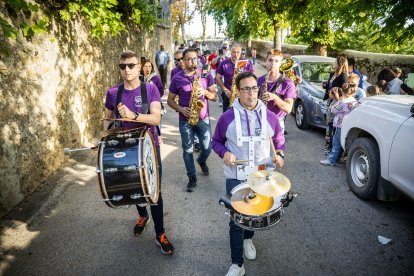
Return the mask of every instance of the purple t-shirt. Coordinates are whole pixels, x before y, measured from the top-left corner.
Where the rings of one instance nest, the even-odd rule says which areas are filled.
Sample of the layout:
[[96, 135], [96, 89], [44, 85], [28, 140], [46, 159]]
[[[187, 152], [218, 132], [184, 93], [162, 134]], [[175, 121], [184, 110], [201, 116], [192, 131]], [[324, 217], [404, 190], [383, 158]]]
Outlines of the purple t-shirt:
[[[135, 89], [131, 90], [124, 89], [122, 93], [121, 99], [121, 103], [128, 107], [132, 112], [142, 113], [141, 85]], [[152, 102], [161, 102], [160, 96], [157, 87], [152, 83], [146, 83], [146, 85], [149, 113], [150, 111], [150, 106]], [[119, 85], [110, 88], [107, 93], [105, 103], [105, 107], [110, 110], [115, 111], [116, 105], [117, 92]], [[122, 122], [122, 127], [143, 127], [148, 125], [140, 122]], [[157, 131], [156, 126], [150, 126], [150, 131], [153, 136], [155, 144], [158, 145], [158, 135]]]
[[[235, 64], [231, 62], [231, 58], [227, 58], [229, 59], [226, 59], [221, 62], [220, 63], [217, 68], [216, 73], [221, 75], [224, 76], [224, 84], [226, 88], [230, 90], [234, 73]], [[239, 73], [248, 71], [253, 73], [254, 71], [253, 67], [250, 61], [248, 61], [246, 67], [242, 68], [239, 69]]]
[[171, 79], [172, 81], [173, 77], [179, 72], [184, 70], [179, 67], [178, 66], [174, 67], [171, 71], [170, 81]]
[[152, 81], [153, 83], [157, 88], [159, 92], [160, 97], [162, 97], [164, 94], [164, 88], [161, 80], [159, 76], [158, 75], [154, 75], [151, 79], [151, 83]]
[[[276, 90], [272, 92], [276, 94], [283, 100], [288, 99], [295, 99], [296, 97], [296, 91], [294, 83], [290, 80], [286, 78], [285, 78], [276, 89]], [[283, 111], [276, 105], [274, 101], [269, 101], [267, 104], [267, 108], [276, 114], [280, 118], [284, 118], [287, 114], [287, 113]], [[259, 92], [265, 79], [266, 74], [258, 78], [258, 82]], [[269, 91], [274, 88], [275, 84], [276, 86], [276, 81], [274, 82], [268, 82], [267, 85], [267, 91]]]
[[[192, 76], [187, 76], [184, 71], [179, 71], [174, 77], [171, 81], [169, 88], [170, 92], [179, 96], [179, 105], [183, 107], [189, 107], [189, 103], [190, 103], [193, 85], [192, 84], [195, 78], [195, 74]], [[203, 89], [207, 89], [214, 84], [214, 80], [211, 74], [209, 72], [205, 78], [200, 78]], [[209, 116], [208, 106], [208, 102], [207, 98], [203, 97], [199, 98], [204, 102], [204, 107], [201, 109], [199, 119], [203, 120]], [[183, 121], [187, 121], [189, 119], [179, 112], [179, 119]], [[199, 68], [196, 73], [201, 74], [201, 70]]]

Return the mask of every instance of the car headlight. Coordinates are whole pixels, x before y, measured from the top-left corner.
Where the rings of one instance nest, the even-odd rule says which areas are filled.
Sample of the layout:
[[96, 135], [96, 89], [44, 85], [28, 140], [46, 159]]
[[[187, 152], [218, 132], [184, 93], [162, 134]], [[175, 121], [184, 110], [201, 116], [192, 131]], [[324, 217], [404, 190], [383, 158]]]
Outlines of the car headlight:
[[326, 105], [324, 101], [322, 99], [309, 95], [309, 99], [321, 107], [321, 109], [326, 109]]

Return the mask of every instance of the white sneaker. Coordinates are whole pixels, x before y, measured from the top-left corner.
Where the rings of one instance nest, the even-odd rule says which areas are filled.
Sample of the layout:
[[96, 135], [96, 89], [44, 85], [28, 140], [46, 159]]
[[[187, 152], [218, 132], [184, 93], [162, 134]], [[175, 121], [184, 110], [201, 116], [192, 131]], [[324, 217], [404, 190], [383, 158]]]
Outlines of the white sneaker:
[[251, 239], [245, 239], [244, 242], [243, 246], [244, 252], [245, 257], [249, 260], [253, 260], [256, 259], [256, 250], [254, 245]]
[[245, 274], [245, 270], [243, 264], [240, 268], [237, 264], [232, 264], [227, 274], [225, 275], [228, 276], [243, 276]]
[[219, 103], [219, 107], [222, 107], [224, 105], [221, 103]]

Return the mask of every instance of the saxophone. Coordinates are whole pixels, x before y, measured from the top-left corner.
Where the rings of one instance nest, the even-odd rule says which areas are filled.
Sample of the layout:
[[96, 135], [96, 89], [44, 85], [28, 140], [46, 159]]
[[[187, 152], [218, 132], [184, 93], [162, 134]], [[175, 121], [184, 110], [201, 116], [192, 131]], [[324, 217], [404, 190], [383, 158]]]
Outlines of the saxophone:
[[237, 96], [236, 85], [236, 79], [238, 75], [239, 71], [239, 68], [237, 66], [238, 59], [236, 59], [235, 64], [235, 68], [232, 80], [231, 91], [231, 95], [229, 100], [229, 104], [231, 107], [233, 103]]
[[198, 99], [197, 95], [196, 93], [200, 86], [200, 75], [196, 73], [196, 77], [194, 81], [193, 80], [192, 92], [189, 107], [190, 107], [191, 113], [190, 117], [188, 119], [188, 123], [193, 126], [195, 126], [198, 124], [200, 112], [203, 107], [205, 106], [202, 100]]
[[267, 91], [267, 87], [268, 79], [270, 74], [270, 70], [269, 73], [266, 74], [264, 82], [262, 84], [261, 88], [259, 92], [258, 98], [262, 100], [262, 102], [266, 105], [267, 103], [268, 102], [263, 99], [264, 92], [265, 94]]

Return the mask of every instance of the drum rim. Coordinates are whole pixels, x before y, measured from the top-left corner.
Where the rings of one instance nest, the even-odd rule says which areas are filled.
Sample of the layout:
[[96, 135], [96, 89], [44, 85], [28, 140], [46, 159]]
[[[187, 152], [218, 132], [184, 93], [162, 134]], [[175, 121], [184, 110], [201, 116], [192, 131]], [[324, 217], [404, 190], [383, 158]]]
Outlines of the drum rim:
[[143, 158], [144, 152], [144, 146], [140, 147], [139, 160], [141, 169], [139, 170], [141, 171], [140, 175], [142, 186], [144, 193], [148, 196], [146, 200], [150, 203], [156, 204], [158, 202], [160, 190], [159, 168], [158, 160], [158, 156], [155, 143], [154, 138], [150, 131], [146, 128], [141, 134], [140, 138], [144, 138], [144, 139], [140, 139], [140, 144], [145, 142], [144, 141], [145, 139], [145, 135], [149, 135], [154, 151], [155, 165], [157, 182], [156, 187], [157, 191], [155, 194], [155, 198], [153, 199], [150, 192], [149, 191], [148, 186], [149, 188], [149, 183], [147, 182], [147, 178], [144, 166], [144, 162]]
[[[103, 177], [103, 150], [105, 146], [105, 143], [100, 143], [98, 149], [98, 161], [97, 159], [99, 172], [98, 173], [99, 184], [101, 195], [104, 201], [108, 206], [112, 208], [116, 208], [116, 206], [112, 204], [111, 200], [110, 200], [106, 190], [105, 181]], [[106, 140], [108, 136], [104, 136], [101, 140], [102, 141]]]

